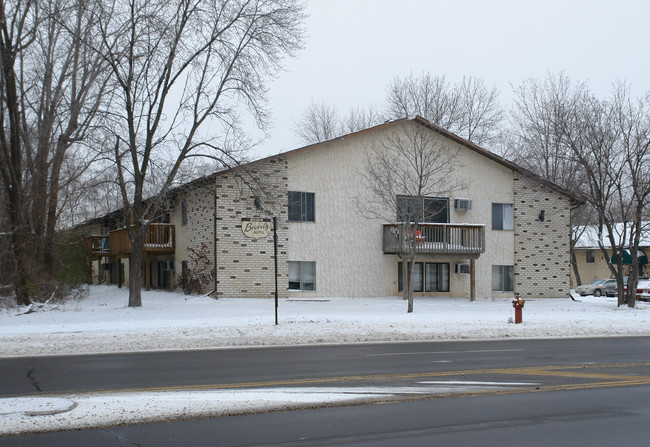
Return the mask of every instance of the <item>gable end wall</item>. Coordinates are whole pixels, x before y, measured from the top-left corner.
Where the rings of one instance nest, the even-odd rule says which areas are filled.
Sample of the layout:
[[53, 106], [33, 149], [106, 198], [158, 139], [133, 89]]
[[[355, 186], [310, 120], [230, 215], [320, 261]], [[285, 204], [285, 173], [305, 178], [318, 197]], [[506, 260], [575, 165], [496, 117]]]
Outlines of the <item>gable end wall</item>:
[[255, 196], [243, 182], [231, 173], [217, 176], [216, 184], [217, 194], [217, 297], [246, 298], [271, 298], [275, 296], [274, 267], [274, 251], [273, 230], [266, 238], [252, 239], [245, 236], [241, 228], [241, 218], [246, 217], [277, 217], [278, 251], [278, 294], [280, 298], [288, 297], [288, 233], [287, 214], [288, 210], [287, 175], [287, 163], [285, 158], [279, 157], [246, 166], [248, 173], [265, 184], [266, 197], [262, 199], [262, 210], [257, 210], [255, 203]]
[[[514, 183], [515, 249], [515, 290], [523, 298], [543, 298], [566, 297], [570, 288], [570, 199], [565, 195], [529, 177], [515, 173]], [[541, 210], [545, 211], [544, 222], [539, 220]]]

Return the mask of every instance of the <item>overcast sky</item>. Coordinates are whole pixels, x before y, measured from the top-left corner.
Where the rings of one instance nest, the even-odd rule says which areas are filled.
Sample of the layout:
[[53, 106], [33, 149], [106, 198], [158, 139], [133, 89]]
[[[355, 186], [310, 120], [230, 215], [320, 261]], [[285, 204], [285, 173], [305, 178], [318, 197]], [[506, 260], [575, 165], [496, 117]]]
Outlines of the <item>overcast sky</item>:
[[537, 2], [516, 0], [307, 0], [307, 11], [305, 48], [293, 59], [285, 61], [286, 70], [270, 85], [271, 103], [274, 119], [270, 138], [255, 151], [256, 158], [303, 146], [293, 133], [294, 121], [311, 100], [328, 103], [343, 112], [354, 106], [371, 104], [382, 108], [387, 84], [395, 77], [428, 72], [434, 75], [444, 75], [453, 84], [466, 75], [474, 76], [499, 89], [501, 103], [510, 104], [512, 87], [527, 78], [543, 79], [549, 73], [565, 72], [573, 81], [588, 81], [591, 89], [606, 97], [613, 81], [619, 79], [631, 82], [634, 94], [641, 95], [650, 89], [650, 23], [650, 1], [646, 0], [546, 0]]

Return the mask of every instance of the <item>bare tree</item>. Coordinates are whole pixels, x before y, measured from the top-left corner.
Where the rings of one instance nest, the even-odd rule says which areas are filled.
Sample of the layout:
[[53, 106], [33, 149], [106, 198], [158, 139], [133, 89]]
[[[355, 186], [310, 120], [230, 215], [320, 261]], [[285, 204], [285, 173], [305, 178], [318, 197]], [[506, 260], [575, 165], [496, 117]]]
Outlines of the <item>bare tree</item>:
[[21, 141], [22, 122], [21, 117], [17, 57], [33, 43], [39, 20], [36, 4], [30, 1], [7, 4], [4, 0], [0, 0], [0, 79], [2, 91], [0, 121], [0, 148], [2, 152], [0, 167], [4, 189], [7, 198], [6, 203], [9, 231], [11, 235], [11, 253], [14, 259], [14, 281], [18, 305], [28, 304], [31, 302], [27, 288], [29, 281], [27, 270], [27, 242], [29, 230], [26, 224], [25, 201], [26, 188], [24, 178], [24, 156]]
[[[611, 104], [612, 112], [618, 136], [618, 148], [623, 157], [623, 180], [618, 190], [618, 202], [622, 209], [622, 213], [630, 224], [629, 247], [632, 262], [630, 266], [625, 303], [630, 307], [634, 307], [636, 296], [636, 285], [638, 281], [640, 271], [639, 267], [638, 250], [642, 233], [647, 230], [644, 226], [643, 218], [644, 212], [650, 204], [650, 98], [647, 94], [644, 98], [634, 101], [630, 96], [629, 85], [620, 82], [615, 84]], [[623, 304], [623, 294], [619, 294], [619, 305]], [[617, 258], [617, 265], [621, 263], [622, 255]]]
[[393, 119], [411, 117], [418, 115], [462, 137], [479, 145], [496, 145], [501, 134], [501, 129], [504, 112], [498, 101], [498, 92], [496, 87], [488, 88], [482, 80], [472, 77], [465, 77], [459, 84], [451, 85], [444, 76], [432, 76], [428, 73], [424, 73], [417, 78], [412, 74], [403, 79], [397, 77], [389, 83], [387, 97], [387, 115]]
[[[585, 181], [584, 171], [572, 152], [564, 137], [564, 122], [570, 119], [571, 109], [568, 104], [579, 102], [587, 87], [584, 83], [573, 86], [565, 75], [561, 74], [556, 77], [550, 76], [543, 81], [531, 79], [525, 81], [515, 89], [515, 97], [511, 112], [510, 145], [518, 150], [510, 155], [513, 161], [546, 179], [571, 191], [580, 192]], [[587, 227], [592, 210], [589, 205], [572, 208], [571, 219], [573, 224], [570, 248], [570, 260], [579, 286], [580, 275], [574, 252], [577, 241]]]
[[[43, 283], [54, 274], [55, 233], [63, 207], [68, 202], [65, 197], [61, 200], [60, 194], [88, 168], [99, 153], [81, 145], [91, 131], [104, 95], [102, 76], [103, 68], [102, 61], [81, 42], [81, 36], [87, 36], [97, 8], [97, 3], [74, 0], [49, 0], [36, 2], [30, 1], [1, 2], [2, 26], [0, 50], [2, 62], [2, 132], [0, 137], [3, 155], [0, 161], [0, 171], [8, 196], [9, 231], [14, 241], [11, 252], [16, 266], [15, 280], [17, 297], [20, 304], [28, 303], [31, 299], [29, 295], [40, 293], [35, 284]], [[77, 150], [73, 157], [68, 153], [73, 146]]]
[[348, 134], [372, 127], [380, 124], [386, 121], [385, 114], [372, 105], [364, 107], [362, 106], [352, 107], [348, 110], [347, 114], [342, 117], [340, 125], [342, 135]]
[[[596, 226], [599, 247], [604, 257], [608, 259], [607, 246], [612, 248], [614, 262], [607, 262], [611, 273], [617, 279], [620, 305], [634, 306], [639, 269], [637, 254], [642, 228], [643, 211], [647, 208], [649, 195], [648, 178], [650, 171], [648, 152], [650, 143], [650, 117], [647, 98], [632, 102], [626, 84], [616, 84], [611, 98], [598, 99], [590, 92], [585, 84], [571, 85], [568, 79], [561, 75], [556, 78], [551, 76], [543, 84], [532, 80], [519, 89], [517, 102], [519, 139], [530, 151], [523, 155], [531, 168], [547, 178], [580, 192], [587, 202], [591, 222]], [[622, 255], [625, 250], [631, 251], [632, 263], [629, 267], [623, 266]], [[628, 273], [627, 294], [623, 293], [625, 268]]]
[[[42, 19], [30, 51], [21, 52], [21, 106], [23, 122], [23, 139], [28, 170], [31, 181], [29, 210], [32, 232], [38, 239], [35, 253], [37, 259], [43, 259], [45, 273], [53, 273], [53, 254], [55, 234], [62, 204], [59, 195], [62, 190], [66, 191], [68, 184], [77, 180], [101, 154], [94, 144], [85, 144], [96, 127], [100, 106], [105, 106], [106, 67], [98, 55], [82, 43], [82, 39], [89, 39], [92, 25], [96, 18], [99, 3], [74, 0], [51, 0], [38, 3]], [[73, 146], [76, 150], [73, 157], [69, 152]]]
[[312, 100], [308, 106], [303, 110], [299, 118], [294, 121], [294, 131], [299, 138], [305, 143], [312, 144], [324, 141], [371, 127], [379, 124], [385, 121], [382, 114], [372, 106], [364, 107], [359, 106], [350, 108], [347, 114], [341, 115], [335, 107], [322, 103], [316, 103]]
[[406, 252], [400, 255], [409, 269], [405, 270], [402, 277], [408, 279], [403, 289], [405, 298], [408, 302], [407, 312], [413, 312], [413, 277], [417, 243], [416, 236], [419, 225], [426, 221], [423, 204], [426, 197], [448, 197], [451, 192], [462, 189], [462, 185], [452, 175], [460, 166], [458, 157], [459, 149], [446, 144], [441, 136], [420, 124], [406, 123], [404, 127], [387, 136], [382, 142], [370, 150], [363, 170], [360, 174], [364, 182], [363, 195], [358, 202], [361, 212], [370, 217], [396, 223], [399, 230], [399, 238], [405, 242]]
[[311, 144], [328, 140], [340, 135], [340, 120], [337, 112], [335, 108], [324, 103], [316, 103], [312, 100], [306, 108], [302, 112], [299, 118], [294, 121], [294, 131], [299, 138], [307, 144]]
[[[128, 2], [114, 2], [105, 8], [102, 19], [97, 22], [97, 35], [102, 36], [103, 44], [96, 48], [110, 66], [116, 94], [112, 128], [107, 130], [114, 142], [113, 150], [131, 246], [129, 306], [141, 306], [141, 298], [143, 247], [147, 228], [159, 209], [163, 198], [173, 184], [181, 166], [187, 159], [200, 156], [211, 157], [223, 166], [234, 166], [242, 159], [244, 147], [230, 147], [225, 140], [240, 132], [240, 113], [244, 107], [249, 110], [261, 128], [267, 125], [265, 79], [275, 74], [285, 56], [294, 54], [302, 42], [303, 7], [295, 0], [132, 0]], [[153, 176], [157, 177], [158, 189], [145, 201], [147, 181]]]
[[419, 115], [440, 126], [452, 132], [457, 131], [462, 120], [461, 101], [458, 90], [451, 85], [444, 76], [432, 76], [427, 72], [416, 78], [412, 73], [404, 79], [396, 77], [389, 83], [386, 102], [388, 115], [394, 119], [409, 117]]

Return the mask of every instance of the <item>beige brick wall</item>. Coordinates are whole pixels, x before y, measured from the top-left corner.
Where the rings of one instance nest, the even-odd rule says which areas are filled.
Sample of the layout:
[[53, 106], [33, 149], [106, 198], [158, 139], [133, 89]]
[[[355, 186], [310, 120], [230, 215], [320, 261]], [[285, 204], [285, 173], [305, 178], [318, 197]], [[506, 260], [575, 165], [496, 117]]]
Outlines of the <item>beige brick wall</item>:
[[[182, 275], [182, 261], [187, 261], [190, 269], [196, 269], [191, 260], [189, 249], [200, 251], [203, 242], [207, 247], [206, 255], [211, 262], [209, 268], [214, 268], [214, 185], [205, 185], [201, 187], [184, 192], [184, 197], [187, 209], [187, 225], [183, 226], [181, 222], [181, 202], [176, 208], [172, 220], [175, 225], [177, 234], [176, 239], [176, 275]], [[203, 293], [207, 293], [214, 289], [214, 283], [204, 287]]]
[[[264, 239], [252, 239], [245, 236], [241, 228], [242, 217], [277, 217], [278, 249], [278, 291], [280, 297], [288, 297], [288, 259], [287, 255], [288, 239], [287, 212], [287, 163], [283, 157], [263, 160], [246, 166], [244, 171], [219, 175], [216, 180], [217, 198], [217, 297], [271, 298], [275, 295], [274, 268], [274, 254], [273, 231]], [[255, 183], [263, 181], [264, 185], [259, 193], [254, 193], [241, 178], [253, 178]], [[262, 208], [258, 210], [255, 205], [255, 195], [260, 197]]]
[[[563, 194], [530, 177], [515, 173], [514, 215], [515, 223], [515, 290], [524, 298], [553, 297], [566, 297], [569, 292], [570, 284], [570, 199]], [[543, 209], [545, 213], [544, 222], [540, 221], [539, 216]]]

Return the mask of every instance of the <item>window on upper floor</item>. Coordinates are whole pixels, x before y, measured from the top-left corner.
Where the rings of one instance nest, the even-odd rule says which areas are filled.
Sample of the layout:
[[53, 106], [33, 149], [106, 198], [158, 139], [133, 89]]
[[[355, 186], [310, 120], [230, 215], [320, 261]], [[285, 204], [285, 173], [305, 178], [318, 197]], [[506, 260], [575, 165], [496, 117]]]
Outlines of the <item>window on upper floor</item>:
[[595, 263], [595, 250], [587, 250], [586, 253], [586, 263]]
[[492, 265], [492, 291], [501, 292], [510, 292], [514, 291], [514, 266], [506, 265]]
[[305, 192], [289, 191], [288, 196], [288, 220], [291, 222], [315, 222], [315, 193]]
[[315, 262], [311, 261], [289, 261], [289, 290], [296, 291], [310, 291], [315, 290], [316, 276]]
[[188, 221], [188, 211], [187, 204], [185, 198], [181, 198], [181, 224], [182, 226], [186, 226]]
[[513, 204], [497, 203], [492, 203], [492, 230], [514, 230], [514, 208]]
[[402, 195], [397, 195], [397, 221], [400, 222], [437, 223], [449, 223], [449, 199], [436, 197], [422, 197]]

